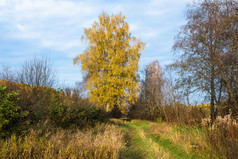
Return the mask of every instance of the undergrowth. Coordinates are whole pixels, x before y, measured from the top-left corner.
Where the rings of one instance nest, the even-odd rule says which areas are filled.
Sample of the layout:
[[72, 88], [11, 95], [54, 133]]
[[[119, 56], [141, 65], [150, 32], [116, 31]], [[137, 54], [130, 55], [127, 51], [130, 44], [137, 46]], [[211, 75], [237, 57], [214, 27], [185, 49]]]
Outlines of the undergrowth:
[[109, 124], [100, 124], [102, 125], [97, 125], [92, 129], [82, 131], [78, 130], [76, 131], [58, 130], [53, 134], [51, 130], [42, 134], [40, 131], [32, 130], [27, 135], [18, 137], [15, 135], [13, 135], [9, 138], [5, 140], [0, 140], [0, 158], [13, 159], [19, 158], [20, 159], [32, 159], [55, 158], [59, 158], [64, 159], [68, 158], [75, 159], [82, 158], [89, 159], [93, 158], [96, 159], [107, 158], [114, 159], [119, 158], [119, 154], [121, 150], [125, 144], [123, 139], [124, 135], [120, 128], [117, 126]]

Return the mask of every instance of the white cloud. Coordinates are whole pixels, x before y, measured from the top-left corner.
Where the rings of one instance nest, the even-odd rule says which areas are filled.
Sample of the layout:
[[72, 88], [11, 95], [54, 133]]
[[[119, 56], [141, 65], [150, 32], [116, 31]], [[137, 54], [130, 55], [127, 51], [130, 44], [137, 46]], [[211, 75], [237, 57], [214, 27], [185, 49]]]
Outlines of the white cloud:
[[[141, 37], [149, 40], [158, 37], [159, 32], [157, 28], [155, 28], [160, 26], [155, 26], [151, 29], [142, 21], [150, 19], [150, 16], [158, 17], [158, 22], [161, 16], [165, 16], [169, 11], [165, 4], [172, 3], [172, 1], [160, 0], [143, 1], [135, 2], [137, 1], [129, 2], [125, 1], [124, 3], [117, 2], [113, 2], [102, 4], [102, 1], [77, 1], [55, 0], [38, 0], [34, 1], [30, 0], [13, 0], [9, 1], [1, 0], [0, 2], [2, 10], [0, 14], [0, 22], [3, 21], [11, 28], [8, 34], [13, 38], [25, 40], [35, 40], [37, 44], [42, 45], [42, 47], [49, 47], [52, 49], [62, 49], [62, 51], [72, 48], [75, 48], [78, 40], [83, 33], [82, 28], [90, 27], [95, 20], [97, 20], [98, 15], [104, 11], [115, 14], [120, 12], [132, 15], [136, 15], [142, 13], [142, 17], [136, 17], [139, 19], [132, 19], [130, 27], [132, 32], [139, 33], [140, 31]], [[142, 8], [142, 11], [138, 10]], [[136, 8], [131, 7], [132, 5]]]
[[14, 33], [13, 31], [14, 35], [11, 36], [15, 36], [13, 37], [20, 39], [33, 39], [40, 38], [41, 36], [40, 32], [38, 32], [34, 31], [34, 26], [21, 24], [16, 24], [16, 29]]
[[[9, 2], [3, 4], [5, 9], [3, 9], [0, 15], [1, 16], [0, 20], [9, 26], [9, 32], [5, 34], [7, 34], [13, 38], [25, 40], [34, 40], [43, 47], [50, 47], [64, 50], [75, 47], [76, 44], [81, 37], [79, 28], [84, 27], [91, 25], [93, 21], [98, 17], [93, 14], [96, 14], [97, 10], [95, 6], [90, 6], [90, 4], [85, 4], [84, 2], [80, 2], [48, 0], [40, 0], [36, 1], [28, 0], [16, 1], [18, 0]], [[94, 18], [88, 18], [90, 17], [96, 17]], [[64, 43], [64, 45], [61, 44]]]
[[147, 10], [146, 14], [149, 16], [160, 16], [164, 14], [165, 12], [166, 14], [166, 11], [162, 11], [155, 9], [151, 10]]
[[147, 31], [143, 32], [141, 36], [144, 38], [142, 39], [145, 39], [147, 41], [154, 40], [152, 39], [158, 38], [159, 34], [160, 36], [161, 31], [157, 30], [159, 29], [152, 28]]
[[0, 6], [4, 6], [6, 4], [6, 0], [0, 0]]
[[[161, 52], [165, 52], [165, 47], [171, 47], [171, 41], [167, 41], [168, 39], [173, 40], [172, 33], [181, 23], [181, 17], [175, 18], [182, 13], [186, 3], [193, 0], [139, 0], [115, 0], [111, 1], [103, 0], [31, 0], [0, 0], [0, 28], [4, 28], [0, 32], [1, 36], [10, 39], [13, 41], [20, 41], [21, 48], [27, 48], [27, 53], [23, 52], [26, 50], [15, 50], [12, 48], [11, 52], [16, 52], [23, 56], [34, 50], [41, 51], [45, 49], [52, 50], [60, 54], [61, 58], [73, 58], [79, 53], [81, 53], [85, 47], [81, 42], [81, 37], [83, 34], [83, 28], [87, 28], [91, 26], [94, 21], [97, 20], [98, 16], [104, 11], [110, 14], [114, 14], [121, 13], [126, 16], [126, 20], [129, 24], [133, 36], [135, 36], [147, 44], [145, 52], [142, 56], [141, 63], [146, 64], [156, 57], [160, 60], [168, 61], [168, 58], [161, 58]], [[70, 65], [65, 65], [65, 69], [61, 73], [60, 77], [66, 76], [67, 71], [72, 69]], [[73, 75], [67, 75], [67, 79], [74, 79]], [[5, 39], [0, 37], [0, 41]], [[7, 44], [10, 46], [14, 44]], [[160, 62], [163, 64], [167, 62]], [[3, 55], [6, 56], [7, 52]]]

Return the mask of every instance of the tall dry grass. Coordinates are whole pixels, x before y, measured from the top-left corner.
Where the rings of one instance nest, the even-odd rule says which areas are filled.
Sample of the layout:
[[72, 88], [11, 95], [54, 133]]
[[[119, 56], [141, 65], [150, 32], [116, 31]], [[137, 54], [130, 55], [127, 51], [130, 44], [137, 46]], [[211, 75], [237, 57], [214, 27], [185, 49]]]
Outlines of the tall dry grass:
[[107, 124], [96, 125], [94, 129], [90, 129], [84, 132], [77, 130], [79, 131], [72, 132], [64, 130], [57, 130], [56, 133], [52, 133], [52, 131], [41, 134], [41, 132], [32, 130], [29, 134], [19, 137], [13, 135], [9, 138], [5, 140], [0, 140], [0, 158], [7, 159], [44, 159], [57, 158], [62, 159], [66, 158], [75, 159], [85, 158], [86, 159], [108, 159], [106, 158], [114, 159], [119, 158], [120, 151], [125, 145], [123, 137], [124, 135], [122, 131], [118, 126]]
[[201, 125], [202, 126], [196, 125], [195, 126], [182, 124], [170, 123], [163, 122], [159, 124], [150, 124], [150, 133], [155, 134], [160, 134], [164, 138], [169, 139], [174, 145], [178, 145], [181, 148], [187, 153], [197, 155], [202, 158], [211, 158], [238, 159], [238, 122], [233, 118], [231, 113], [223, 117], [218, 116], [214, 122], [211, 127], [210, 118], [203, 119]]
[[222, 158], [229, 158], [234, 159], [238, 158], [238, 122], [232, 117], [232, 113], [230, 110], [230, 113], [224, 117], [218, 116], [212, 125], [211, 127], [211, 120], [209, 119], [204, 119], [202, 123], [203, 127], [207, 128], [206, 129], [207, 140], [210, 145], [212, 148], [212, 153], [216, 153]]

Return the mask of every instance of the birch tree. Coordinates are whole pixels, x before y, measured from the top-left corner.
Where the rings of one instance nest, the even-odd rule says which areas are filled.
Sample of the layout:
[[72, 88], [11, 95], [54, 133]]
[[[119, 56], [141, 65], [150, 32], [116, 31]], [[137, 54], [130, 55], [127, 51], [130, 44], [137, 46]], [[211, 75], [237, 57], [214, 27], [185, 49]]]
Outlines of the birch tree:
[[125, 113], [129, 105], [134, 103], [137, 98], [139, 89], [138, 70], [138, 64], [140, 57], [142, 51], [143, 51], [145, 44], [132, 35], [129, 31], [129, 26], [125, 19], [126, 17], [120, 14], [118, 15], [108, 15], [104, 13], [99, 17], [98, 22], [94, 22], [91, 28], [84, 29], [84, 35], [82, 38], [88, 45], [87, 49], [81, 54], [75, 57], [73, 61], [74, 64], [81, 64], [81, 68], [87, 76], [86, 81], [86, 87], [89, 91], [89, 99], [94, 102], [96, 102], [100, 105], [107, 106], [107, 110], [111, 111], [114, 107], [118, 107], [121, 111]]

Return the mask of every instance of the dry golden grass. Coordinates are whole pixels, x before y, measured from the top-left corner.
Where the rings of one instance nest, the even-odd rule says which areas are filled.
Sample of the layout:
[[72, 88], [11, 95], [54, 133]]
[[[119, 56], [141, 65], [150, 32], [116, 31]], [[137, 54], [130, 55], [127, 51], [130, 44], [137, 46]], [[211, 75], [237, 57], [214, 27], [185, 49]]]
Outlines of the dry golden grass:
[[66, 158], [75, 159], [85, 158], [89, 159], [110, 158], [110, 159], [119, 158], [119, 153], [125, 144], [123, 139], [124, 135], [120, 128], [118, 126], [106, 124], [101, 124], [103, 125], [98, 125], [93, 129], [88, 130], [84, 132], [80, 131], [73, 132], [66, 131], [64, 130], [58, 131], [54, 134], [50, 132], [42, 135], [38, 132], [33, 130], [27, 135], [23, 137], [17, 137], [14, 135], [4, 141], [0, 141], [0, 158], [7, 159], [24, 159], [29, 159], [27, 158], [35, 159], [39, 159], [46, 158], [44, 159], [57, 158], [62, 159]]
[[229, 113], [229, 114], [223, 117], [219, 116], [216, 119], [213, 123], [211, 128], [211, 121], [209, 118], [205, 119], [203, 119], [202, 124], [206, 129], [207, 133], [207, 140], [212, 148], [211, 151], [212, 151], [225, 158], [238, 158], [238, 133], [238, 124], [237, 120], [232, 117], [232, 112]]
[[231, 117], [231, 114], [223, 117], [218, 116], [214, 123], [212, 127], [210, 126], [209, 119], [204, 119], [203, 123], [204, 127], [196, 126], [181, 125], [165, 123], [159, 123], [161, 124], [154, 123], [150, 123], [150, 128], [148, 132], [150, 134], [155, 134], [153, 135], [159, 134], [162, 138], [167, 139], [174, 145], [176, 145], [182, 149], [188, 154], [194, 155], [203, 158], [238, 158], [238, 152], [237, 150], [238, 146], [238, 125], [236, 120]]

